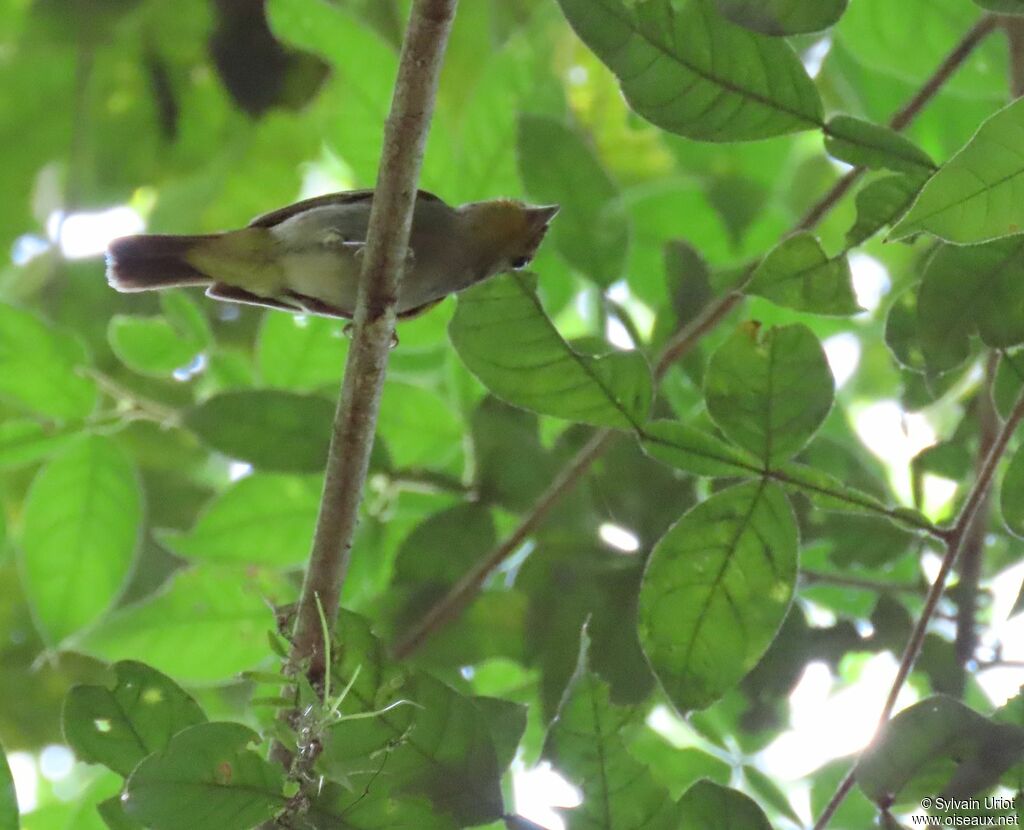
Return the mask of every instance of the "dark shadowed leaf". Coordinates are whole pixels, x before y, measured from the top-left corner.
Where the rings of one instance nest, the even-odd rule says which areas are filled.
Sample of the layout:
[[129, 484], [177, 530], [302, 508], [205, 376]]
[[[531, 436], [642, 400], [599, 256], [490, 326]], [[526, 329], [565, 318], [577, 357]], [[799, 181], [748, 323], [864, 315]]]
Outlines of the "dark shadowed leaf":
[[973, 0], [980, 6], [991, 11], [1009, 14], [1024, 15], [1024, 0]]
[[186, 412], [185, 423], [210, 447], [232, 458], [248, 462], [263, 470], [289, 472], [316, 472], [323, 468], [329, 442], [335, 405], [326, 398], [272, 390], [246, 390], [218, 394]]
[[773, 467], [786, 460], [804, 447], [824, 420], [832, 405], [834, 382], [822, 347], [812, 332], [803, 325], [796, 324], [760, 332], [755, 325], [743, 325], [712, 356], [705, 378], [705, 394], [708, 412], [727, 436], [760, 458], [766, 467]]
[[935, 170], [936, 166], [929, 156], [910, 140], [890, 128], [841, 114], [830, 119], [825, 126], [825, 144], [827, 152], [834, 157], [853, 165], [871, 168], [882, 168], [918, 176], [928, 175]]
[[680, 814], [683, 823], [679, 825], [689, 830], [771, 830], [771, 826], [758, 804], [741, 792], [722, 786], [710, 781], [700, 781], [688, 790], [679, 802]]
[[772, 641], [787, 612], [795, 585], [797, 561], [797, 531], [789, 504], [781, 488], [764, 482], [743, 484], [718, 493], [689, 511], [658, 543], [649, 560], [640, 593], [640, 637], [644, 650], [669, 697], [680, 711], [706, 707], [742, 678], [756, 663]]
[[246, 746], [259, 740], [258, 734], [242, 724], [221, 722], [194, 725], [174, 736], [166, 747], [150, 756], [137, 767], [126, 782], [124, 801], [127, 814], [156, 830], [179, 830], [184, 826], [197, 830], [247, 830], [270, 818], [285, 805], [282, 769], [277, 765], [269, 762]]
[[559, 0], [559, 4], [578, 35], [618, 77], [630, 107], [659, 127], [690, 138], [708, 141], [737, 141], [757, 139], [817, 127], [822, 123], [822, 106], [816, 89], [788, 43], [763, 37], [728, 22], [713, 9], [712, 0], [689, 0], [681, 5], [665, 0], [628, 4], [620, 0]]
[[519, 122], [518, 137], [519, 165], [523, 181], [532, 198], [539, 203], [560, 205], [561, 209], [549, 232], [552, 241], [570, 264], [603, 288], [621, 277], [629, 241], [628, 222], [616, 202], [618, 190], [593, 153], [577, 133], [554, 119], [536, 116], [523, 116]]
[[962, 363], [969, 355], [969, 335], [976, 331], [987, 346], [1004, 348], [1024, 342], [1024, 237], [1014, 237], [981, 245], [963, 246], [942, 245], [929, 261], [919, 291], [917, 305], [919, 343], [928, 369], [936, 373], [954, 368]]
[[112, 688], [95, 685], [81, 685], [73, 687], [66, 697], [62, 715], [64, 735], [79, 759], [91, 763], [101, 763], [126, 778], [141, 760], [152, 752], [164, 749], [173, 735], [189, 726], [204, 722], [206, 718], [197, 703], [169, 677], [142, 663], [123, 660], [113, 666], [117, 681]]
[[898, 240], [923, 231], [953, 243], [968, 245], [1024, 232], [1024, 202], [1019, 198], [1024, 177], [1024, 101], [1017, 100], [984, 122], [974, 137], [927, 182], [908, 212], [890, 232], [889, 238]]
[[966, 798], [995, 783], [1003, 772], [1024, 757], [1024, 728], [1006, 723], [994, 723], [953, 698], [939, 695], [919, 702], [897, 714], [883, 729], [880, 735], [861, 756], [854, 770], [858, 784], [867, 796], [879, 804], [917, 805], [924, 795]]
[[13, 779], [3, 748], [0, 746], [0, 830], [19, 830], [18, 808]]
[[846, 7], [848, 0], [751, 0], [715, 0], [718, 10], [735, 23], [760, 33], [777, 36], [817, 32], [827, 28], [838, 21]]
[[359, 673], [339, 709], [343, 716], [379, 712], [372, 717], [342, 721], [329, 727], [324, 734], [323, 766], [333, 776], [344, 776], [358, 793], [371, 784], [383, 762], [386, 766], [390, 793], [427, 796], [439, 811], [449, 814], [467, 826], [495, 820], [504, 813], [500, 784], [501, 773], [494, 734], [485, 716], [491, 707], [478, 708], [475, 702], [423, 672], [407, 669], [389, 661], [384, 645], [370, 631], [366, 620], [344, 611], [339, 621], [337, 642], [344, 644], [343, 653], [335, 655], [333, 682], [340, 691]]
[[641, 714], [636, 708], [616, 706], [611, 703], [608, 686], [587, 667], [588, 637], [584, 634], [579, 662], [544, 741], [544, 756], [582, 790], [583, 804], [565, 814], [569, 830], [668, 830], [677, 826], [676, 808], [665, 788], [656, 782], [646, 767], [631, 756], [625, 746], [622, 733], [630, 725], [639, 721]]
[[41, 631], [53, 644], [96, 621], [111, 604], [123, 586], [132, 565], [142, 517], [141, 493], [131, 461], [110, 439], [92, 435], [71, 446], [42, 469], [35, 478], [26, 504], [21, 535], [22, 569], [25, 588]]
[[544, 414], [596, 425], [632, 429], [644, 421], [651, 402], [651, 374], [644, 358], [639, 352], [615, 352], [597, 358], [578, 352], [565, 342], [545, 314], [536, 293], [536, 277], [525, 274], [513, 274], [483, 283], [460, 294], [456, 313], [449, 326], [450, 337], [464, 363], [494, 395], [508, 402]]
[[1001, 491], [1001, 507], [1004, 520], [1008, 528], [1017, 536], [1024, 537], [1024, 448], [1018, 448], [1009, 465], [1002, 480]]
[[747, 289], [751, 293], [763, 296], [780, 305], [798, 310], [827, 315], [849, 315], [861, 311], [854, 296], [850, 268], [844, 253], [829, 259], [814, 235], [806, 232], [789, 237], [769, 253], [755, 271]]
[[874, 179], [858, 191], [855, 201], [857, 213], [855, 223], [846, 234], [846, 244], [851, 247], [860, 244], [897, 219], [908, 207], [923, 184], [923, 177], [903, 174], [891, 174]]

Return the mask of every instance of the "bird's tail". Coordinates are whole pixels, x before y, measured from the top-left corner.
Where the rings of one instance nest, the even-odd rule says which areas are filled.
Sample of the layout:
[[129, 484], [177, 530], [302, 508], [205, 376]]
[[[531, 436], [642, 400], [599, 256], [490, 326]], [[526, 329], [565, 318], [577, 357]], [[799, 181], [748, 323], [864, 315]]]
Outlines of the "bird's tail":
[[188, 261], [188, 254], [199, 245], [218, 239], [220, 234], [187, 236], [171, 235], [136, 235], [123, 237], [115, 240], [109, 245], [107, 255], [107, 280], [112, 287], [121, 292], [134, 292], [171, 287], [209, 285], [214, 281]]

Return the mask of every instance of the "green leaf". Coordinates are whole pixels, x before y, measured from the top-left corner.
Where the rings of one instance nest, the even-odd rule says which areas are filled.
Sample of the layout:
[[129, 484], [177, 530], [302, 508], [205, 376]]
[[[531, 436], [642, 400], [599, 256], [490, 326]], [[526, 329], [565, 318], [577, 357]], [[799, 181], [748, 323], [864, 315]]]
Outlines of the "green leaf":
[[908, 212], [890, 232], [889, 239], [898, 240], [920, 232], [928, 232], [948, 242], [963, 244], [977, 243], [1019, 233], [1024, 229], [1024, 132], [1024, 100], [1017, 100], [986, 120], [972, 139], [927, 182]]
[[142, 663], [122, 660], [113, 666], [117, 681], [112, 688], [96, 685], [79, 685], [72, 688], [65, 699], [62, 715], [64, 736], [80, 760], [102, 764], [126, 778], [149, 753], [164, 749], [173, 735], [192, 725], [205, 722], [206, 718], [198, 704], [169, 677]]
[[108, 340], [116, 356], [128, 367], [142, 374], [164, 376], [189, 364], [201, 350], [210, 345], [212, 338], [206, 318], [185, 292], [161, 292], [160, 298], [163, 315], [156, 317], [141, 317], [117, 315], [111, 318], [108, 327]]
[[127, 815], [124, 808], [124, 804], [119, 793], [101, 802], [96, 806], [96, 810], [109, 830], [145, 830], [144, 826]]
[[[414, 794], [429, 797], [439, 811], [450, 814], [465, 827], [499, 819], [504, 813], [500, 785], [501, 773], [493, 734], [484, 712], [476, 703], [427, 674], [391, 663], [384, 646], [370, 631], [367, 621], [342, 609], [335, 641], [343, 645], [342, 653], [335, 655], [331, 684], [339, 690], [354, 682], [340, 706], [341, 721], [324, 729], [322, 765], [331, 777], [347, 780], [355, 792], [374, 787], [378, 770], [387, 769], [387, 784], [392, 794]], [[370, 717], [346, 720], [344, 716], [377, 713]]]
[[729, 782], [732, 771], [729, 763], [696, 747], [678, 747], [651, 729], [642, 729], [629, 744], [630, 753], [645, 764], [654, 778], [668, 788], [670, 795], [677, 800], [688, 788], [701, 779], [709, 779], [726, 786]]
[[16, 405], [44, 415], [63, 420], [86, 417], [93, 409], [98, 398], [94, 382], [79, 371], [88, 361], [80, 345], [68, 335], [52, 328], [29, 312], [0, 303], [0, 398], [8, 399]]
[[272, 390], [245, 390], [217, 394], [186, 412], [184, 421], [208, 446], [232, 458], [248, 462], [262, 470], [286, 472], [315, 472], [323, 469], [329, 445], [335, 405], [326, 398]]
[[0, 469], [21, 467], [43, 459], [64, 448], [78, 436], [79, 430], [67, 427], [50, 427], [31, 419], [9, 418], [0, 423]]
[[640, 435], [644, 451], [654, 458], [681, 470], [703, 476], [748, 476], [758, 471], [757, 461], [729, 444], [711, 435], [677, 421], [657, 420], [645, 424]]
[[815, 86], [786, 42], [758, 36], [719, 17], [710, 0], [687, 0], [678, 11], [671, 0], [656, 0], [628, 5], [620, 0], [559, 0], [559, 4], [576, 33], [618, 77], [625, 97], [632, 108], [655, 125], [687, 137], [707, 141], [738, 141], [751, 140], [818, 127], [822, 124], [822, 105]]
[[270, 818], [285, 805], [282, 769], [246, 747], [259, 739], [258, 734], [242, 724], [221, 722], [194, 725], [176, 734], [164, 749], [150, 756], [139, 765], [127, 780], [124, 795], [124, 804], [127, 814], [155, 830], [179, 830], [185, 825], [194, 830], [247, 830]]
[[349, 342], [342, 333], [343, 325], [340, 321], [314, 315], [264, 314], [257, 349], [257, 360], [261, 376], [268, 386], [305, 391], [327, 386], [338, 387], [343, 371]]
[[851, 315], [863, 310], [857, 305], [852, 286], [852, 278], [847, 260], [843, 254], [831, 259], [826, 255], [816, 237], [807, 231], [787, 238], [770, 252], [758, 266], [747, 288], [748, 293], [763, 296], [779, 305], [813, 313], [833, 315]]
[[611, 702], [608, 686], [587, 667], [588, 638], [584, 630], [579, 662], [544, 741], [544, 756], [582, 790], [583, 800], [580, 806], [566, 814], [569, 830], [666, 830], [677, 827], [675, 807], [666, 789], [655, 781], [648, 769], [628, 753], [621, 734], [630, 725], [639, 721], [641, 716], [636, 708], [614, 706]]
[[975, 3], [983, 8], [996, 12], [1006, 14], [1024, 15], [1024, 0], [974, 0]]
[[110, 606], [127, 579], [134, 557], [142, 516], [140, 489], [130, 461], [110, 439], [93, 435], [82, 439], [49, 463], [35, 477], [26, 502], [21, 535], [21, 571], [26, 593], [37, 623], [48, 642], [57, 644], [69, 635], [94, 623]]
[[775, 484], [747, 483], [717, 493], [688, 512], [657, 544], [648, 562], [640, 592], [640, 638], [651, 665], [673, 703], [681, 712], [707, 707], [743, 677], [756, 664], [773, 639], [786, 614], [795, 588], [797, 560], [797, 530], [786, 496]]
[[881, 733], [861, 755], [854, 769], [856, 780], [863, 792], [877, 804], [918, 805], [924, 795], [966, 798], [996, 783], [1003, 772], [1024, 757], [1024, 728], [1006, 723], [994, 723], [953, 698], [934, 696], [921, 701], [902, 711], [884, 726]]
[[159, 534], [159, 539], [176, 553], [185, 557], [224, 562], [244, 562], [281, 567], [296, 566], [308, 557], [322, 489], [320, 479], [264, 474], [254, 474], [235, 482], [206, 507], [191, 530], [183, 533], [166, 531]]
[[19, 830], [19, 814], [13, 778], [2, 746], [0, 746], [0, 830]]
[[709, 414], [729, 438], [759, 457], [768, 469], [788, 459], [805, 446], [824, 420], [832, 405], [834, 390], [833, 379], [820, 343], [807, 327], [796, 324], [772, 329], [762, 334], [752, 326], [743, 326], [712, 355], [705, 378], [705, 395]]
[[689, 789], [679, 802], [681, 819], [680, 827], [684, 827], [688, 830], [771, 830], [771, 826], [758, 804], [741, 792], [705, 780], [699, 782]]
[[1004, 475], [1001, 487], [1001, 508], [1004, 520], [1009, 530], [1017, 536], [1024, 538], [1024, 447], [1020, 447], [1015, 453]]
[[847, 0], [762, 0], [716, 0], [716, 6], [720, 13], [737, 24], [766, 35], [782, 36], [817, 32], [829, 27], [838, 21], [846, 8]]
[[[786, 795], [774, 781], [757, 767], [749, 764], [744, 764], [742, 768], [745, 781], [754, 794], [758, 796], [763, 802], [798, 826], [803, 823], [801, 817], [795, 812]], [[758, 815], [764, 821], [764, 816], [757, 804], [742, 793], [737, 793], [748, 802], [748, 815], [745, 819], [753, 826], [757, 825], [757, 820], [750, 808], [756, 809]]]
[[649, 368], [640, 352], [618, 352], [595, 358], [574, 350], [563, 340], [544, 312], [536, 293], [536, 277], [518, 273], [485, 282], [460, 294], [457, 309], [449, 327], [450, 337], [462, 361], [494, 395], [510, 403], [548, 415], [595, 425], [631, 429], [644, 422], [651, 402], [652, 386]]
[[855, 199], [856, 211], [856, 219], [854, 224], [846, 234], [846, 243], [848, 247], [855, 247], [870, 238], [882, 228], [896, 220], [909, 206], [923, 184], [921, 177], [902, 174], [892, 174], [875, 179], [859, 190]]
[[883, 168], [914, 175], [927, 175], [933, 172], [936, 166], [930, 157], [910, 140], [888, 127], [840, 114], [830, 119], [824, 129], [826, 151], [834, 157], [853, 165], [871, 168]]
[[559, 204], [561, 209], [549, 233], [552, 241], [570, 264], [599, 285], [605, 288], [622, 276], [629, 239], [628, 219], [617, 204], [618, 189], [589, 147], [576, 132], [551, 118], [526, 115], [520, 118], [518, 129], [518, 152], [520, 173], [524, 184], [533, 199], [545, 204]]
[[309, 830], [390, 830], [394, 828], [414, 828], [418, 830], [457, 830], [458, 826], [448, 815], [438, 813], [428, 800], [414, 797], [394, 797], [388, 788], [382, 784], [366, 790], [355, 790], [327, 781], [312, 800], [308, 811], [303, 817]]
[[294, 589], [281, 581], [251, 567], [238, 567], [203, 565], [174, 575], [165, 589], [144, 600], [118, 609], [75, 644], [77, 649], [107, 660], [144, 657], [148, 664], [184, 682], [193, 683], [223, 682], [242, 671], [253, 668], [272, 655], [266, 633], [276, 628], [271, 604], [283, 604], [294, 599]]
[[446, 400], [429, 388], [391, 379], [385, 385], [382, 395], [378, 426], [379, 434], [385, 441], [393, 465], [400, 468], [442, 467], [460, 452], [465, 428], [461, 420]]
[[941, 246], [928, 262], [919, 290], [917, 304], [919, 342], [928, 370], [937, 373], [958, 367], [969, 355], [969, 335], [977, 331], [986, 345], [995, 348], [1004, 348], [1024, 342], [1024, 236], [972, 246]]

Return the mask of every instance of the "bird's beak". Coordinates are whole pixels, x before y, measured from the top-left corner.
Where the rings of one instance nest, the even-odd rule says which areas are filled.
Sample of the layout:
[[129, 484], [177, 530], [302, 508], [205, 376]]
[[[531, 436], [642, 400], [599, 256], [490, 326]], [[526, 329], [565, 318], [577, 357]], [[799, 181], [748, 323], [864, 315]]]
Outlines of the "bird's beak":
[[527, 208], [527, 212], [531, 226], [537, 229], [547, 226], [561, 208], [558, 204], [553, 205], [532, 207]]

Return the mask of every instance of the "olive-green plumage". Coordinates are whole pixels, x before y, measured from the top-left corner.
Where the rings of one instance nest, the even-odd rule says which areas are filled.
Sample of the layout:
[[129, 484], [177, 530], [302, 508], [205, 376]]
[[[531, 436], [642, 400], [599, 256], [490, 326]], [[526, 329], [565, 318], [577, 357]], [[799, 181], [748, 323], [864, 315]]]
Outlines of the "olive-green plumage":
[[[114, 240], [108, 250], [108, 281], [117, 290], [130, 292], [191, 285], [207, 286], [207, 295], [220, 299], [346, 318], [353, 316], [373, 191], [352, 191], [305, 200], [259, 217], [241, 230], [198, 236], [138, 235]], [[524, 267], [533, 257], [558, 207], [532, 207], [512, 200], [494, 200], [451, 207], [432, 194], [420, 191], [415, 204], [408, 256], [397, 305], [399, 315], [410, 316], [428, 308], [446, 296], [503, 271]]]

